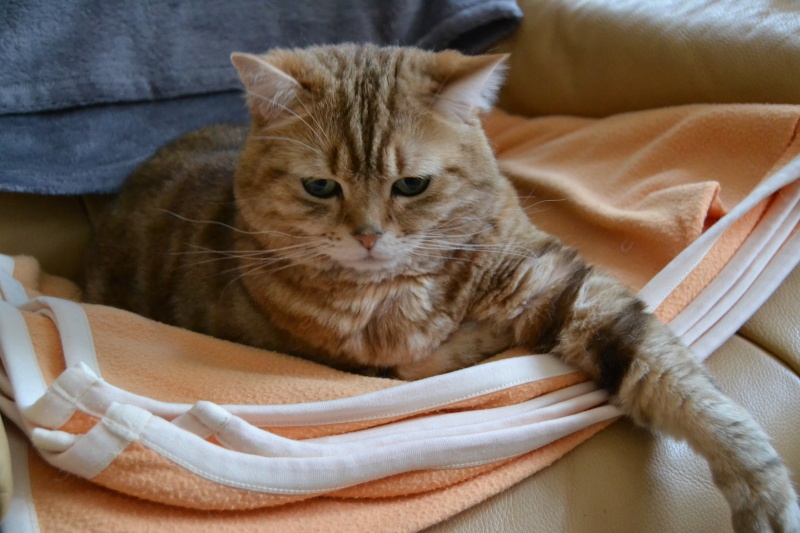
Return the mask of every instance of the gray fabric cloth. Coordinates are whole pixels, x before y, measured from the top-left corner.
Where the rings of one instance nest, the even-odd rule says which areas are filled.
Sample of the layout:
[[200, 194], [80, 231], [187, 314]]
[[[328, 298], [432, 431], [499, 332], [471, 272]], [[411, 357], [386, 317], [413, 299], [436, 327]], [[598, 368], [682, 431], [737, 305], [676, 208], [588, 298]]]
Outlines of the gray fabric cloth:
[[85, 0], [56, 3], [48, 0], [8, 0], [0, 3], [0, 143], [0, 190], [57, 194], [105, 193], [115, 190], [124, 178], [159, 146], [185, 132], [212, 123], [247, 120], [238, 78], [229, 60], [231, 51], [262, 52], [275, 46], [290, 47], [350, 41], [417, 46], [430, 49], [456, 48], [471, 54], [484, 51], [514, 30], [522, 15], [514, 0], [335, 0], [250, 0], [171, 2], [154, 0], [141, 2]]

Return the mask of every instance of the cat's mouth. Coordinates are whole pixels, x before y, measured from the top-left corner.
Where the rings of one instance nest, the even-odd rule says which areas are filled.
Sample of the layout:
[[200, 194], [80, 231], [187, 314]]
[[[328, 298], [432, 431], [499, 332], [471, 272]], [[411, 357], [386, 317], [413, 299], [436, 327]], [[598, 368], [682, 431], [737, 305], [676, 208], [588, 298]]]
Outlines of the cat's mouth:
[[390, 269], [396, 265], [396, 260], [389, 258], [383, 258], [370, 254], [362, 258], [344, 261], [340, 261], [341, 264], [347, 268], [360, 271], [373, 271]]
[[391, 240], [391, 236], [384, 235], [382, 239], [376, 246], [366, 249], [360, 245], [355, 246], [355, 241], [349, 245], [333, 247], [326, 250], [326, 255], [342, 268], [356, 272], [375, 273], [391, 271], [396, 269], [406, 262], [406, 254], [401, 251], [395, 242]]

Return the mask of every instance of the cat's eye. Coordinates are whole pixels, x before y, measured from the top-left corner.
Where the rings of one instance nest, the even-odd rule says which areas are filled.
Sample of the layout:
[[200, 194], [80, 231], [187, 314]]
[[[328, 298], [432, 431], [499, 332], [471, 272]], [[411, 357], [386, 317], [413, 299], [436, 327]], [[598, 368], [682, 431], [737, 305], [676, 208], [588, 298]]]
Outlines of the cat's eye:
[[392, 187], [392, 194], [395, 194], [405, 196], [415, 196], [420, 194], [426, 190], [431, 180], [431, 177], [408, 177], [397, 180]]
[[302, 180], [303, 187], [309, 194], [318, 198], [330, 198], [337, 195], [341, 195], [341, 187], [338, 182], [333, 180], [308, 178]]

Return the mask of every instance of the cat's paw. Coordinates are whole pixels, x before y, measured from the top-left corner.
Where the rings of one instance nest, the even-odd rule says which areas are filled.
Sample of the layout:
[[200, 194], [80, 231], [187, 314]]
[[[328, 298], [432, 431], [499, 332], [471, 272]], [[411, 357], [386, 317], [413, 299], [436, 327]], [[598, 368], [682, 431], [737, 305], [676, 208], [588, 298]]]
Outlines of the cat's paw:
[[775, 479], [771, 485], [757, 496], [748, 498], [746, 503], [734, 507], [732, 517], [733, 525], [735, 533], [800, 533], [800, 507], [798, 503], [797, 496], [793, 489], [787, 475], [785, 479]]

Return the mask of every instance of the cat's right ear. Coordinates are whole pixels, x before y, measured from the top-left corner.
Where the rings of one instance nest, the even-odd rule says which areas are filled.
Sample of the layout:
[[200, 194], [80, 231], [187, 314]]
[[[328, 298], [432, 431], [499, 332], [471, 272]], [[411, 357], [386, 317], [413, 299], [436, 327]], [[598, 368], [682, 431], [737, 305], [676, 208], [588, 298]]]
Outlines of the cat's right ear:
[[248, 105], [252, 113], [268, 120], [282, 114], [301, 88], [300, 84], [293, 77], [271, 64], [262, 57], [256, 55], [244, 53], [232, 53], [231, 60], [236, 69], [245, 88]]
[[440, 71], [446, 75], [446, 79], [435, 95], [432, 109], [447, 117], [459, 121], [468, 121], [474, 118], [478, 112], [488, 111], [493, 105], [504, 78], [506, 54], [499, 54], [475, 56], [466, 56], [454, 51], [448, 50], [436, 54]]

